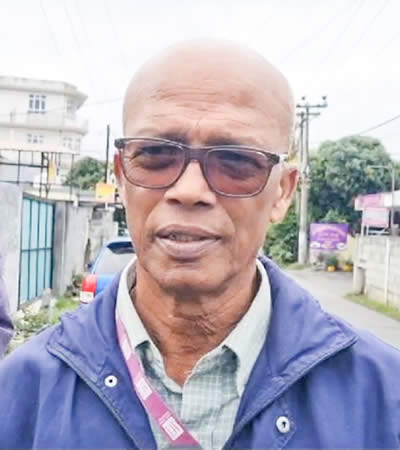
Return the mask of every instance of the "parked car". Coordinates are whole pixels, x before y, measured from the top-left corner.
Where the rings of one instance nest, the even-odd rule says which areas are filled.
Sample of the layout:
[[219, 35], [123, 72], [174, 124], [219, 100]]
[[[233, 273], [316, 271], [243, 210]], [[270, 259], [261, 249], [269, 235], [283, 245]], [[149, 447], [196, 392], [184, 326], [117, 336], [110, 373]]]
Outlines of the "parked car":
[[88, 265], [89, 273], [84, 279], [82, 283], [82, 288], [80, 294], [80, 299], [81, 303], [88, 303], [109, 284], [115, 275], [122, 270], [131, 259], [135, 253], [135, 249], [129, 237], [119, 237], [110, 241], [99, 251], [98, 255], [93, 263]]

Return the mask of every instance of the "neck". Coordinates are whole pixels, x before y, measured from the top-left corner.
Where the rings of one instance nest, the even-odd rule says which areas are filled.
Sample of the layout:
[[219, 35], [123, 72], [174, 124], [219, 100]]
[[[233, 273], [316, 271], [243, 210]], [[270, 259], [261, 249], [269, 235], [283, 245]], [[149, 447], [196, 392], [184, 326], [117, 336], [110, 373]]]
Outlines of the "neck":
[[202, 294], [190, 299], [164, 292], [157, 284], [148, 279], [148, 275], [137, 264], [137, 280], [133, 300], [137, 311], [145, 327], [162, 354], [166, 371], [169, 377], [182, 385], [200, 358], [220, 344], [230, 333], [247, 311], [258, 288], [259, 281], [256, 275], [256, 266], [237, 280], [231, 280], [227, 289], [217, 294]]

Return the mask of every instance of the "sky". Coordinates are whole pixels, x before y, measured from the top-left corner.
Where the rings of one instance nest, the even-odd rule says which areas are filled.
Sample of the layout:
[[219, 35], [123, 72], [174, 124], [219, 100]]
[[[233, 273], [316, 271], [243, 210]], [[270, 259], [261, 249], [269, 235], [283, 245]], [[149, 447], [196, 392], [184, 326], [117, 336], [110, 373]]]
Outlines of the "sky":
[[249, 46], [262, 54], [280, 69], [287, 77], [299, 102], [304, 95], [311, 104], [320, 103], [323, 95], [327, 95], [328, 105], [310, 124], [310, 143], [314, 148], [326, 139], [338, 139], [347, 135], [360, 133], [398, 116], [398, 118], [365, 134], [379, 138], [395, 160], [400, 160], [400, 0], [101, 0], [0, 0], [0, 75], [7, 75], [64, 81], [75, 85], [89, 97], [78, 114], [89, 121], [89, 132], [82, 142], [82, 154], [105, 159], [106, 125], [110, 123], [112, 139], [121, 136], [121, 120], [122, 98], [131, 77], [144, 61], [171, 44], [188, 39], [205, 37], [229, 39]]

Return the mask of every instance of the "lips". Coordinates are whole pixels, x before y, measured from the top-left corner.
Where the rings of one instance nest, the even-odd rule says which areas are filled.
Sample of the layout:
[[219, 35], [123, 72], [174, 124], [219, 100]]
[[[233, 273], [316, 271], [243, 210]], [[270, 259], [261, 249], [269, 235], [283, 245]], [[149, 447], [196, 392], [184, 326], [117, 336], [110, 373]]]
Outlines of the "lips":
[[221, 241], [221, 236], [205, 228], [194, 226], [170, 225], [161, 229], [157, 230], [156, 235], [157, 240], [163, 251], [167, 253], [171, 258], [186, 260], [198, 258], [214, 248]]
[[219, 235], [207, 229], [195, 226], [171, 225], [159, 229], [156, 233], [156, 236], [162, 238], [169, 239], [177, 241], [188, 242], [199, 240], [210, 239], [218, 239], [221, 237]]

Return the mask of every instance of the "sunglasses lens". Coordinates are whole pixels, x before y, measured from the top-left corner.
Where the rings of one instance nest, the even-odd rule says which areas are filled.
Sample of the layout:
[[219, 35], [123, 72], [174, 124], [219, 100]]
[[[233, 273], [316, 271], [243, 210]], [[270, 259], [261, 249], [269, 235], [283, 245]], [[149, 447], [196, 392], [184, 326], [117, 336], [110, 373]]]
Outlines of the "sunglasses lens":
[[165, 187], [175, 182], [181, 171], [184, 164], [184, 151], [182, 148], [166, 143], [148, 140], [134, 140], [127, 143], [122, 154], [122, 163], [125, 175], [130, 182], [144, 187], [159, 188]]
[[210, 184], [219, 192], [223, 194], [242, 196], [249, 196], [259, 192], [265, 185], [271, 171], [273, 164], [269, 159], [256, 152], [252, 151], [233, 149], [217, 149], [209, 152], [207, 162], [207, 171]]

